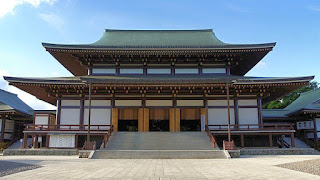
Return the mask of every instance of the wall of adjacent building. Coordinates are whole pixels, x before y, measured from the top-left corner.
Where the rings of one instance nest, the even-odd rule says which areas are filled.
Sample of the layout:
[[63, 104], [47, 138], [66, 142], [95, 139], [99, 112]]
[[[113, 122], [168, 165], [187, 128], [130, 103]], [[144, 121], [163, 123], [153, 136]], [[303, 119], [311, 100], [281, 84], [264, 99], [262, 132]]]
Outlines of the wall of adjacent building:
[[[5, 122], [4, 137], [4, 139], [11, 139], [13, 138], [14, 128], [14, 120], [12, 120], [6, 119]], [[0, 134], [3, 130], [2, 127], [2, 123], [4, 122], [1, 118], [0, 121]]]

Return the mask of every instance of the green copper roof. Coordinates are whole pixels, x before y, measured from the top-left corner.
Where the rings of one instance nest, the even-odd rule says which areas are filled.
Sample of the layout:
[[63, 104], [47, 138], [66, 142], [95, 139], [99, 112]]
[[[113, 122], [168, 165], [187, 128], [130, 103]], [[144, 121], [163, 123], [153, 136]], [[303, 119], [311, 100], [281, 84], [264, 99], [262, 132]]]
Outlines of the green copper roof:
[[203, 48], [226, 49], [237, 49], [258, 48], [262, 48], [273, 47], [276, 43], [256, 44], [228, 44], [221, 41], [216, 37], [212, 29], [194, 30], [122, 30], [106, 29], [102, 37], [97, 41], [91, 44], [66, 45], [62, 44], [57, 44], [43, 43], [44, 47], [48, 48], [83, 49], [94, 49], [107, 48], [105, 49], [114, 48], [147, 48], [145, 49], [154, 48], [197, 48]]
[[286, 117], [301, 111], [305, 111], [320, 112], [320, 88], [318, 88], [301, 94], [297, 99], [285, 108], [283, 109], [264, 109], [262, 110], [262, 114], [264, 118], [281, 118]]

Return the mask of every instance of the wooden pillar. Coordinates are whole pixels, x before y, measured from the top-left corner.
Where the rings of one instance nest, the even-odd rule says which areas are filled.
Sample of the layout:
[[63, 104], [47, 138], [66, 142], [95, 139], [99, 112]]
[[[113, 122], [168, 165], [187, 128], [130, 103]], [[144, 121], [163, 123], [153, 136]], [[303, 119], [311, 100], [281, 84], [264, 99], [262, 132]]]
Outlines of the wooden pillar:
[[175, 130], [176, 132], [180, 132], [181, 131], [180, 128], [180, 109], [179, 108], [175, 108]]
[[[237, 97], [234, 101], [234, 111], [235, 125], [239, 125], [239, 111], [238, 100]], [[235, 129], [238, 129], [239, 127], [240, 126], [235, 126]]]
[[23, 148], [27, 148], [28, 134], [26, 133], [24, 133], [23, 144]]
[[60, 125], [61, 117], [61, 99], [59, 99], [57, 103], [57, 118], [56, 116], [57, 122], [56, 121], [57, 125]]
[[291, 147], [293, 147], [294, 149], [295, 146], [294, 133], [291, 133]]
[[285, 135], [281, 135], [281, 147], [284, 148], [284, 137], [283, 136]]
[[4, 142], [5, 129], [6, 119], [2, 119], [1, 130], [0, 138], [0, 142]]
[[143, 132], [144, 128], [144, 108], [139, 108], [138, 111], [138, 132]]
[[175, 116], [176, 112], [175, 114], [175, 108], [170, 108], [169, 112], [170, 110], [169, 123], [170, 132], [175, 132]]
[[244, 148], [244, 135], [242, 134], [240, 135], [241, 141], [241, 148]]
[[274, 147], [273, 146], [273, 142], [272, 135], [270, 132], [269, 136], [269, 140], [270, 148]]
[[76, 134], [75, 139], [75, 148], [78, 148], [78, 136], [80, 135]]
[[50, 135], [46, 135], [46, 148], [49, 148], [50, 139]]
[[84, 125], [84, 108], [85, 110], [84, 106], [85, 100], [82, 99], [80, 102], [80, 126], [81, 124], [80, 129], [83, 130], [85, 129], [83, 125]]
[[119, 112], [118, 108], [112, 108], [112, 123], [114, 130], [112, 131], [117, 132], [118, 130], [118, 120]]
[[318, 130], [316, 122], [316, 118], [313, 119], [314, 127], [314, 141], [317, 142], [318, 142], [318, 137], [319, 139], [318, 135], [318, 131], [317, 128]]
[[144, 132], [148, 132], [149, 130], [149, 109], [148, 108], [144, 108], [143, 111], [144, 111], [143, 116], [144, 128]]
[[[204, 127], [206, 126], [204, 125], [208, 125], [207, 109], [208, 108], [201, 108], [200, 112], [201, 116], [204, 116], [205, 118], [205, 124], [203, 125], [201, 124], [201, 128], [203, 126]], [[201, 129], [201, 131], [205, 131], [205, 128], [203, 129]]]
[[262, 102], [260, 97], [259, 96], [257, 100], [258, 110], [258, 122], [259, 124], [263, 124], [262, 113]]
[[38, 148], [38, 137], [40, 136], [36, 135], [35, 135], [34, 148]]

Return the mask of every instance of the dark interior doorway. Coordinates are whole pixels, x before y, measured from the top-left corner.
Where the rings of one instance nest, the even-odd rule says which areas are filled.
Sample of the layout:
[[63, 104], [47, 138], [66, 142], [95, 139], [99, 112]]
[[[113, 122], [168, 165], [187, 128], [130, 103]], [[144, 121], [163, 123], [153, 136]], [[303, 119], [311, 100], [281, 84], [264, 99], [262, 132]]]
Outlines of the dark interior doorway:
[[138, 131], [138, 109], [136, 108], [132, 108], [130, 109], [119, 109], [118, 129], [118, 131]]
[[201, 114], [200, 109], [194, 108], [192, 109], [181, 109], [180, 114], [180, 131], [201, 131]]
[[169, 109], [150, 109], [149, 120], [149, 131], [168, 131], [170, 130], [169, 115]]

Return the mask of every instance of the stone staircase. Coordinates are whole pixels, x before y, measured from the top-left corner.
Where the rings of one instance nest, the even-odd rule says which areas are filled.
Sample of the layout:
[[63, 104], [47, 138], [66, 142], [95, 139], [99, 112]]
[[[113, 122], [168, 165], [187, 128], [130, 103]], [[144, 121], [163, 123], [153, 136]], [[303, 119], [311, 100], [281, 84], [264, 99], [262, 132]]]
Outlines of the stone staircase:
[[214, 149], [206, 133], [207, 132], [116, 132], [112, 134], [112, 135], [110, 140], [105, 148], [102, 147], [98, 150], [94, 152], [90, 158], [95, 159], [157, 159], [161, 158], [168, 159], [203, 159], [224, 158], [228, 158], [228, 153], [217, 148]]

